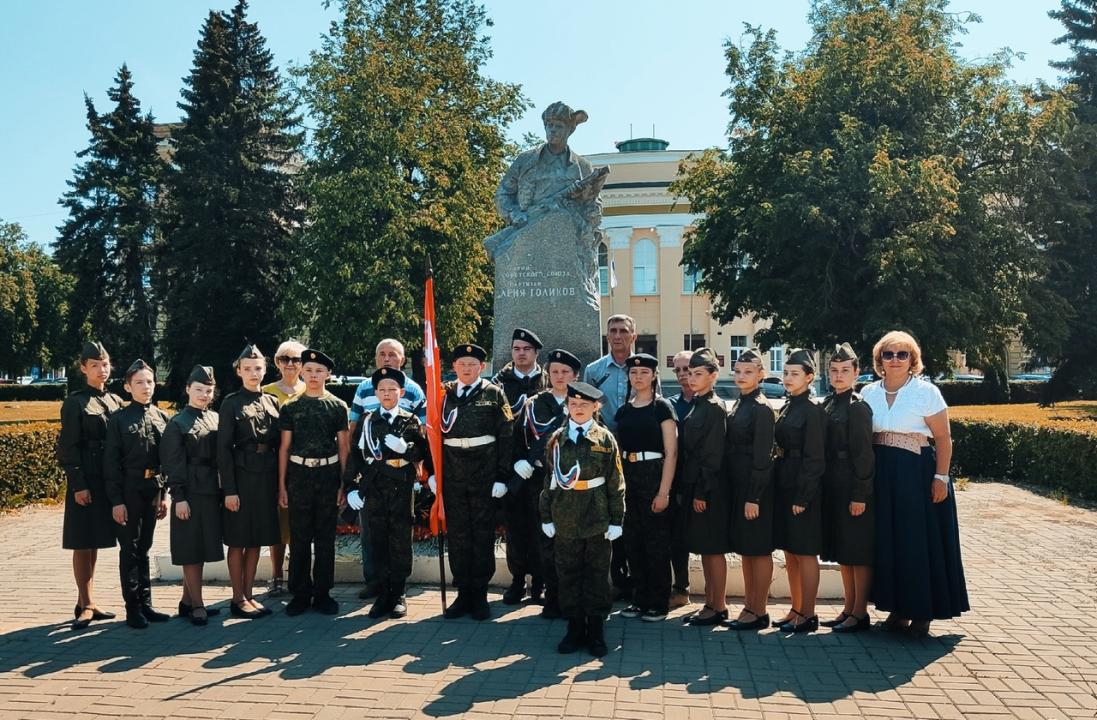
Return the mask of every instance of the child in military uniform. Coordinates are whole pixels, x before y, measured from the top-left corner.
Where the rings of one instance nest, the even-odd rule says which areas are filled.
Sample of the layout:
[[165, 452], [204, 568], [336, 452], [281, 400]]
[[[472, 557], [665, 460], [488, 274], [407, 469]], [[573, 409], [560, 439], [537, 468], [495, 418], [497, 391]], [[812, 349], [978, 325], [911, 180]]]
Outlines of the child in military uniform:
[[405, 374], [397, 369], [381, 367], [372, 374], [371, 381], [381, 408], [366, 414], [356, 426], [344, 480], [347, 504], [357, 512], [366, 507], [374, 569], [380, 592], [368, 615], [375, 619], [387, 616], [399, 618], [406, 616], [405, 584], [412, 568], [412, 548], [413, 498], [417, 472], [415, 463], [425, 459], [429, 465], [429, 453], [416, 416], [399, 406], [406, 380]]
[[349, 445], [347, 404], [324, 389], [334, 367], [333, 359], [319, 350], [307, 349], [302, 354], [305, 392], [282, 407], [279, 419], [281, 434], [279, 453], [279, 505], [289, 509], [291, 543], [289, 589], [293, 597], [286, 607], [287, 615], [294, 616], [303, 612], [311, 605], [324, 614], [335, 615], [339, 604], [329, 595], [334, 583], [334, 562], [336, 522], [342, 498], [341, 479], [346, 466]]
[[124, 376], [124, 388], [132, 400], [128, 406], [112, 415], [108, 421], [104, 447], [104, 470], [105, 490], [112, 507], [112, 516], [116, 524], [120, 551], [119, 565], [122, 593], [126, 608], [126, 622], [131, 628], [144, 629], [151, 622], [165, 622], [171, 617], [152, 608], [149, 554], [157, 520], [166, 517], [168, 508], [163, 496], [160, 475], [159, 445], [169, 419], [153, 402], [155, 383], [153, 369], [140, 358], [130, 366]]
[[610, 431], [594, 421], [595, 413], [600, 409], [603, 393], [592, 385], [574, 381], [568, 385], [568, 424], [553, 434], [547, 446], [548, 472], [539, 504], [544, 535], [555, 539], [555, 557], [562, 613], [568, 620], [568, 630], [558, 647], [560, 653], [572, 653], [584, 645], [595, 658], [605, 655], [604, 622], [612, 604], [609, 575], [611, 541], [621, 537], [624, 512], [624, 480], [617, 443]]

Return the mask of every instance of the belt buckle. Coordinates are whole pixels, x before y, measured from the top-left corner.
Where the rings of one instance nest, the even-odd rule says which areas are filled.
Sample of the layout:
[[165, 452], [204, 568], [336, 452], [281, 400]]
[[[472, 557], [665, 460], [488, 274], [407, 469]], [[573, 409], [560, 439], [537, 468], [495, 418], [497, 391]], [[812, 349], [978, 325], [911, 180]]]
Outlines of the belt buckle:
[[784, 449], [780, 447], [776, 447], [774, 451], [774, 457], [778, 459], [782, 459], [784, 457], [785, 453]]
[[305, 462], [305, 466], [311, 468], [315, 468], [320, 466], [319, 464], [320, 458], [304, 458]]
[[641, 453], [631, 452], [628, 455], [628, 461], [632, 463], [640, 462], [640, 457]]
[[401, 463], [402, 461], [399, 459], [390, 459], [385, 461], [387, 465], [391, 467], [398, 468], [402, 466]]
[[150, 468], [146, 468], [144, 472], [144, 479], [154, 479], [157, 474], [157, 470]]

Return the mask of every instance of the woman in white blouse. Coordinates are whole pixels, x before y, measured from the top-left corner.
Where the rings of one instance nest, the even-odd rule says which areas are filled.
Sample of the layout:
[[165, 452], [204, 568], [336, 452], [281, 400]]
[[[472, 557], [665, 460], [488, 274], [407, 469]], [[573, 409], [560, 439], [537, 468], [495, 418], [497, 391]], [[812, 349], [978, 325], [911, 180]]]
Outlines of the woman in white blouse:
[[947, 407], [938, 388], [919, 376], [923, 369], [920, 348], [911, 334], [893, 330], [882, 337], [873, 348], [874, 370], [882, 379], [865, 387], [861, 395], [872, 410], [876, 460], [875, 493], [877, 512], [876, 561], [872, 596], [877, 609], [891, 613], [881, 627], [889, 631], [905, 631], [917, 637], [927, 636], [931, 620], [952, 618], [969, 609], [961, 557], [955, 499], [949, 472], [952, 450]]

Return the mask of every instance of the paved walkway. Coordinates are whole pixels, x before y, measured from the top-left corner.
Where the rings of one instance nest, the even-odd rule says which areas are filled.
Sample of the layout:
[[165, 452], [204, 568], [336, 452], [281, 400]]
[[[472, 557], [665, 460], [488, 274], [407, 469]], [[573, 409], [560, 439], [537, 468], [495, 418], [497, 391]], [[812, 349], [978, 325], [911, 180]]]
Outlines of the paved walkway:
[[[413, 594], [406, 621], [370, 621], [354, 596], [357, 586], [339, 586], [337, 595], [345, 612], [335, 619], [311, 613], [292, 619], [280, 613], [254, 622], [219, 618], [203, 629], [176, 620], [138, 633], [115, 621], [74, 633], [66, 624], [73, 602], [68, 554], [59, 549], [61, 510], [44, 506], [0, 517], [0, 609], [0, 718], [113, 717], [304, 718], [677, 718], [1003, 718], [1089, 718], [1097, 716], [1097, 621], [1091, 611], [1097, 594], [1097, 512], [1068, 507], [1011, 486], [979, 483], [960, 494], [961, 520], [972, 612], [956, 622], [936, 623], [928, 641], [899, 640], [883, 634], [784, 636], [776, 631], [751, 634], [684, 627], [674, 620], [655, 625], [613, 617], [606, 627], [612, 653], [599, 662], [583, 654], [560, 656], [553, 649], [564, 629], [563, 621], [541, 621], [535, 607], [505, 608], [495, 595], [493, 622], [441, 621], [438, 592], [426, 588]], [[116, 554], [108, 551], [101, 562], [98, 602], [119, 610]], [[179, 600], [179, 585], [156, 585], [155, 603], [165, 611]], [[212, 587], [209, 600], [227, 601], [228, 588]], [[166, 526], [158, 531], [157, 546], [166, 546]]]

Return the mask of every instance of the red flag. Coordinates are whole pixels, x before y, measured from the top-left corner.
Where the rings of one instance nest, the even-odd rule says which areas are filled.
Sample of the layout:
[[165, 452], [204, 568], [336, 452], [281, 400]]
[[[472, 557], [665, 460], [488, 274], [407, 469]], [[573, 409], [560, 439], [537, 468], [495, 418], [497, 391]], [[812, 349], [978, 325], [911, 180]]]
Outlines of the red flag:
[[442, 385], [440, 353], [435, 330], [435, 310], [432, 272], [428, 269], [425, 287], [424, 314], [424, 360], [426, 376], [427, 422], [427, 435], [433, 462], [436, 485], [436, 496], [430, 512], [430, 528], [433, 536], [446, 531], [446, 522], [442, 495], [443, 491], [442, 438], [441, 422], [444, 393]]

